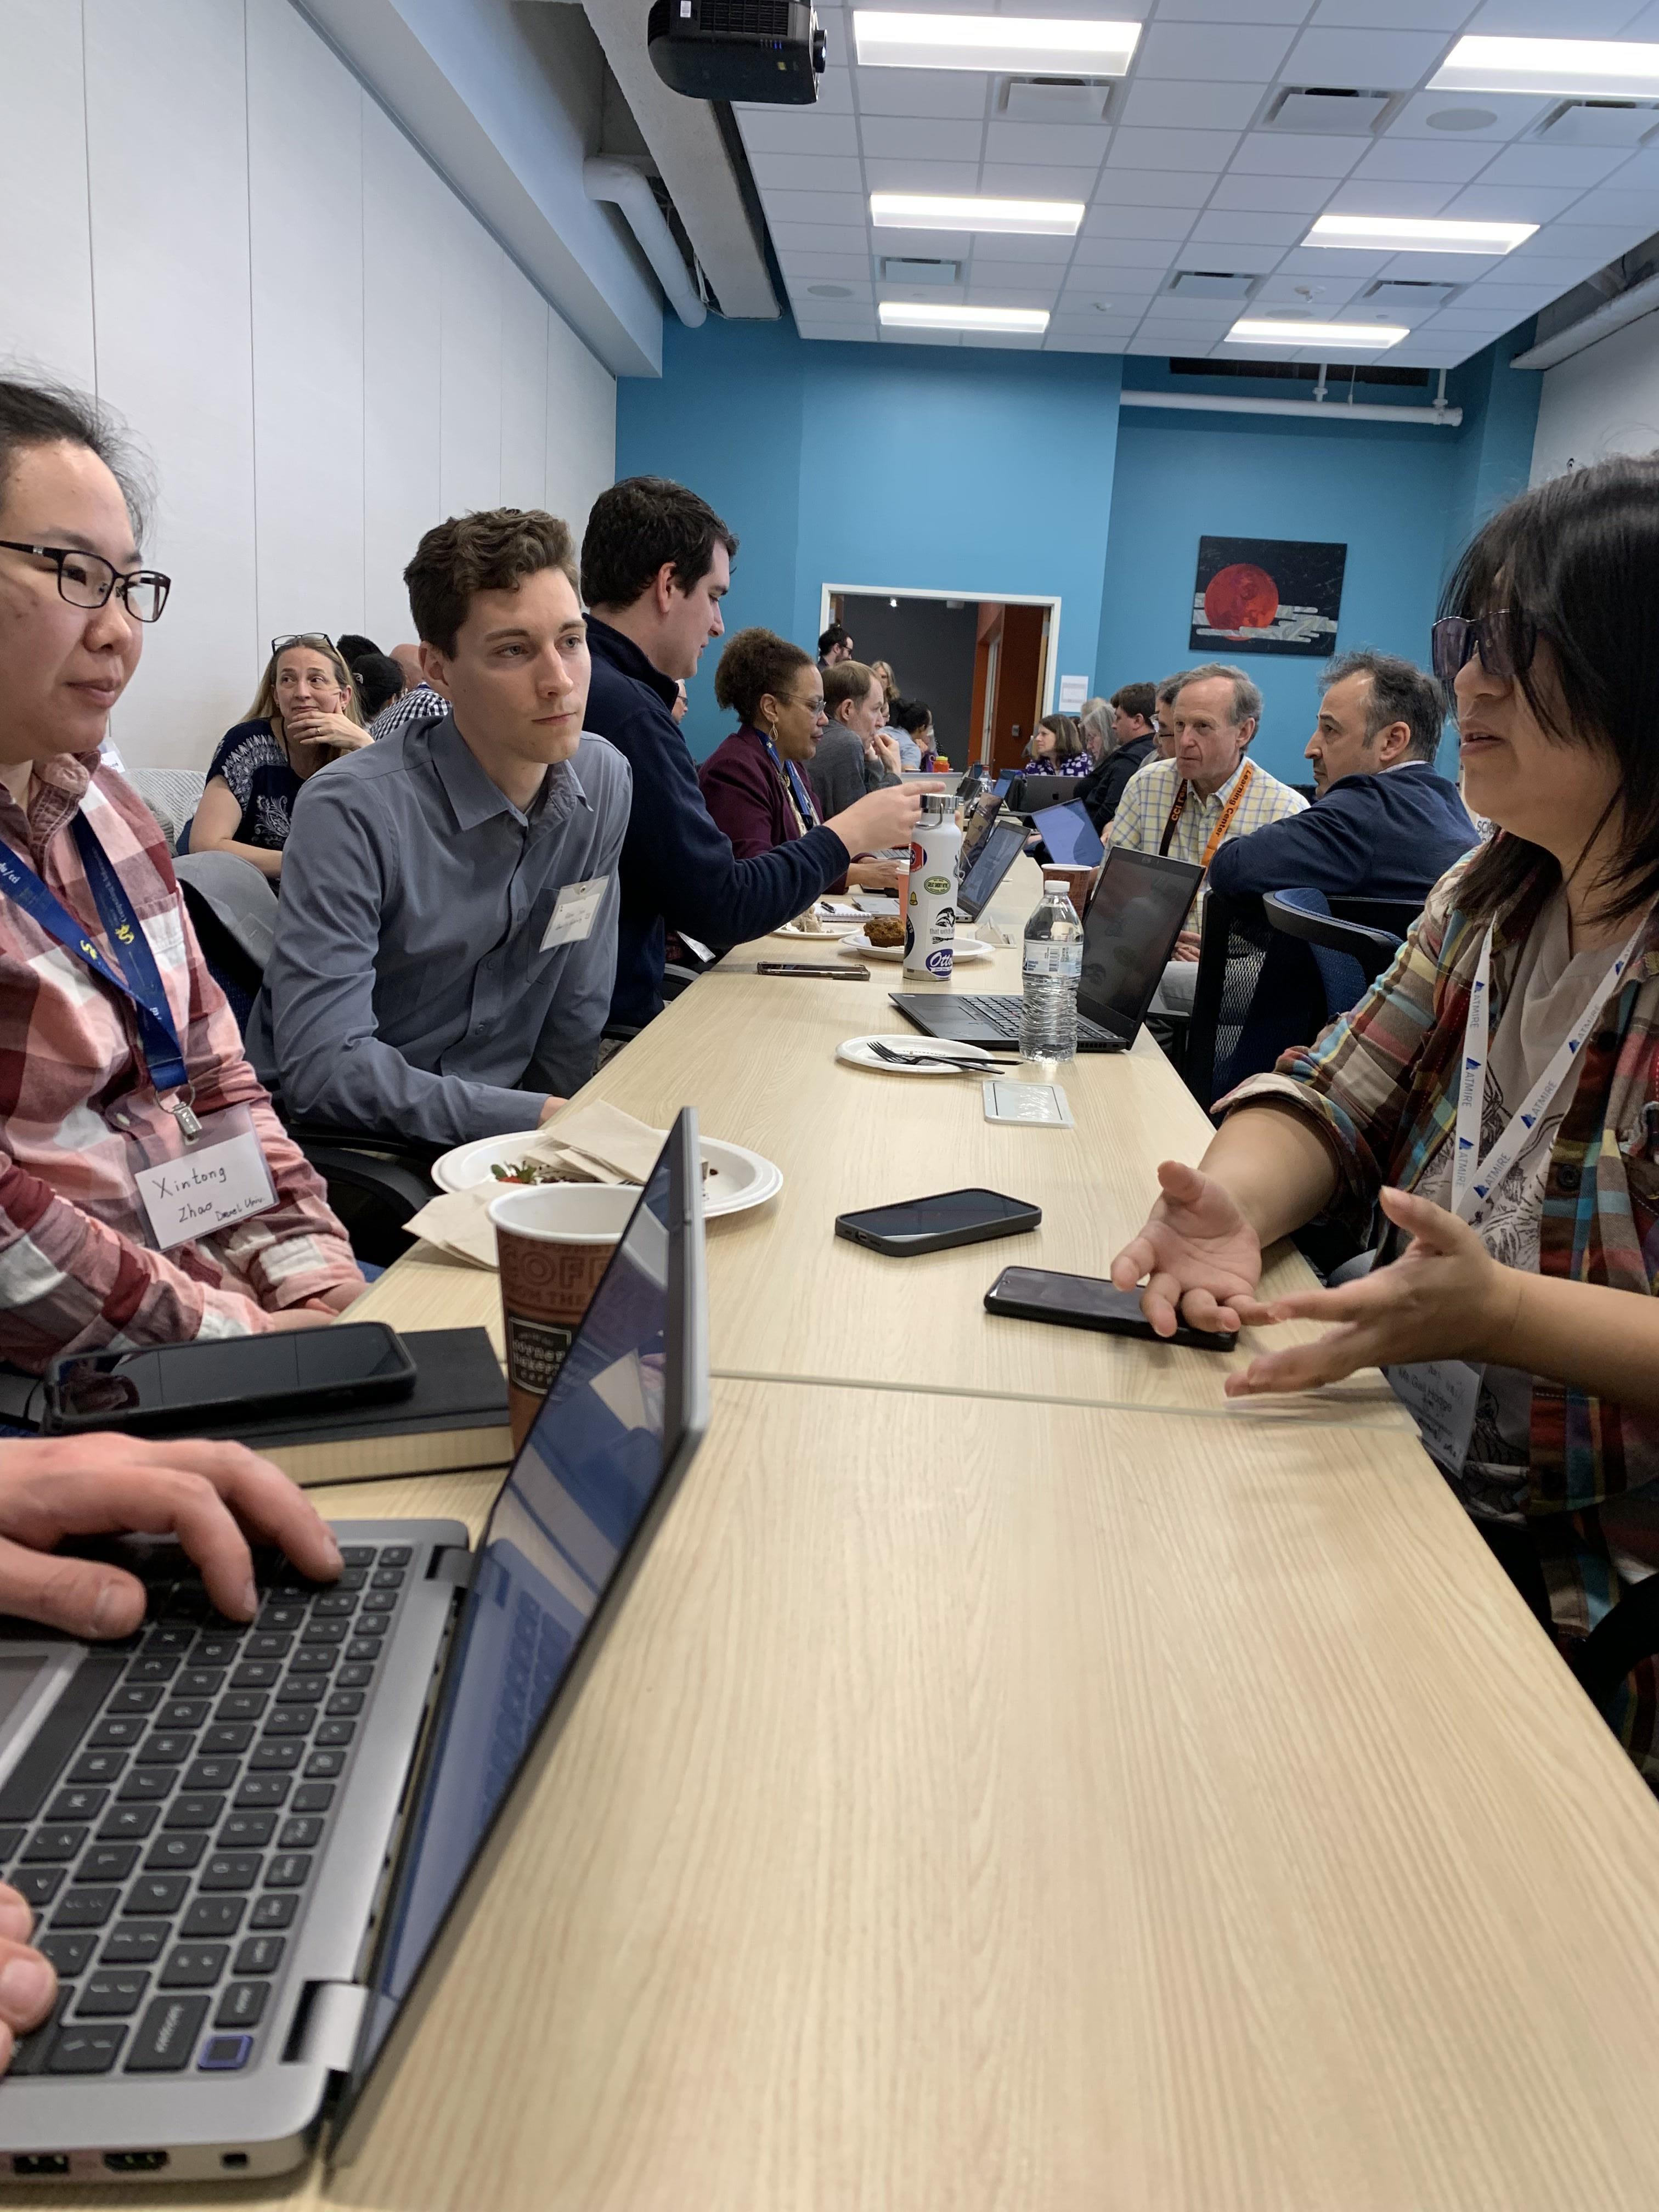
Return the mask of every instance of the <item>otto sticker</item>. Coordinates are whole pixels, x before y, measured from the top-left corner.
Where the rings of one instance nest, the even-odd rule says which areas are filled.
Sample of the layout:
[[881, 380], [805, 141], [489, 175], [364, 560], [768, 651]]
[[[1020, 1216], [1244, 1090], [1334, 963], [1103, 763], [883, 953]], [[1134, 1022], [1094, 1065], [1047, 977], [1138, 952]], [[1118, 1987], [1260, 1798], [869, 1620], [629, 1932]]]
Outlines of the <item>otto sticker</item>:
[[953, 948], [948, 945], [927, 953], [925, 963], [927, 972], [938, 975], [951, 975], [953, 969]]
[[951, 880], [941, 873], [923, 878], [923, 888], [931, 895], [938, 896], [946, 894], [951, 888]]

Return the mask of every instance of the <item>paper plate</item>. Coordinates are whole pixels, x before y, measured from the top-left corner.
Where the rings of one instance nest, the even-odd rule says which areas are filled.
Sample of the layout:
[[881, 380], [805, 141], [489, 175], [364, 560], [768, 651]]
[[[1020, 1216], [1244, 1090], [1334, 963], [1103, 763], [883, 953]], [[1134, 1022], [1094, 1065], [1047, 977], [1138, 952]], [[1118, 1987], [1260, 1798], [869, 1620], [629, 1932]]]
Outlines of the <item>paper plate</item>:
[[[903, 946], [872, 946], [861, 929], [854, 934], [841, 939], [840, 949], [864, 957], [887, 962], [901, 962], [903, 957]], [[954, 941], [953, 959], [968, 963], [989, 957], [992, 948], [979, 938], [958, 936]]]
[[[704, 1180], [704, 1213], [709, 1218], [744, 1211], [766, 1202], [782, 1188], [782, 1171], [762, 1156], [740, 1146], [709, 1137], [701, 1139], [702, 1156], [707, 1170]], [[429, 1172], [441, 1190], [462, 1191], [491, 1180], [491, 1167], [522, 1158], [526, 1140], [534, 1132], [521, 1133], [470, 1142], [438, 1158]]]
[[985, 1049], [963, 1042], [933, 1040], [915, 1030], [847, 1039], [837, 1047], [836, 1059], [846, 1064], [884, 1074], [900, 1076], [934, 1077], [953, 1080], [959, 1079], [956, 1069], [932, 1065], [902, 1066], [882, 1059], [869, 1048], [876, 1042], [919, 1054], [927, 1051], [957, 1059], [963, 1066], [994, 1072], [1003, 1062]]

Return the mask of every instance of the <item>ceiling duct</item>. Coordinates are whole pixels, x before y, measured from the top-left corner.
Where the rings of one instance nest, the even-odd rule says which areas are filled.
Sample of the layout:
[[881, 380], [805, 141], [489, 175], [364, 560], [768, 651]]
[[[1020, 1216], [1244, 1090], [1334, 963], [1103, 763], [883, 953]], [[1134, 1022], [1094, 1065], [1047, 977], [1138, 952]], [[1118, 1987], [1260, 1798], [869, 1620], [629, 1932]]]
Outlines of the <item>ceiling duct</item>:
[[1102, 82], [1054, 77], [1010, 78], [1003, 84], [1000, 110], [1008, 119], [1054, 125], [1100, 124], [1106, 113], [1111, 88]]
[[1447, 306], [1462, 288], [1453, 283], [1419, 279], [1382, 279], [1371, 283], [1362, 294], [1362, 300], [1375, 310], [1391, 315], [1400, 311], [1422, 317]]
[[887, 256], [880, 258], [879, 269], [882, 282], [911, 285], [953, 286], [960, 283], [961, 264], [958, 261], [936, 258]]
[[1392, 92], [1342, 88], [1286, 88], [1272, 104], [1264, 120], [1265, 127], [1283, 131], [1336, 135], [1369, 136], [1376, 130], [1396, 95]]
[[1240, 300], [1247, 298], [1258, 278], [1249, 273], [1183, 270], [1179, 270], [1166, 289], [1172, 295], [1186, 298]]
[[1659, 126], [1659, 103], [1650, 100], [1607, 99], [1582, 99], [1565, 101], [1552, 111], [1535, 132], [1536, 139], [1551, 145], [1603, 149], [1632, 150]]
[[706, 320], [707, 311], [647, 179], [639, 169], [619, 159], [590, 157], [583, 165], [583, 185], [588, 199], [618, 206], [680, 320], [689, 328], [696, 328]]

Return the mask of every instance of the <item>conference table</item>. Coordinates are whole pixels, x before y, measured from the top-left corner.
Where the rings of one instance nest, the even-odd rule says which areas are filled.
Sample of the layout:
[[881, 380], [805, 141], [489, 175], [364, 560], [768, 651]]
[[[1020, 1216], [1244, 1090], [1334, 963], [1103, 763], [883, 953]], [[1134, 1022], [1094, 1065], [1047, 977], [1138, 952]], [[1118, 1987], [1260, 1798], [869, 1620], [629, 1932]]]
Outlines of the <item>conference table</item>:
[[[1159, 1157], [1196, 1158], [1207, 1125], [1152, 1046], [1064, 1070], [1074, 1132], [988, 1127], [972, 1080], [877, 1077], [834, 1062], [841, 1037], [897, 1027], [883, 974], [865, 983], [757, 977], [775, 940], [734, 952], [602, 1070], [587, 1091], [664, 1126], [679, 1104], [784, 1168], [778, 1199], [709, 1229], [711, 1428], [356, 2164], [271, 2189], [151, 2192], [163, 2200], [407, 2212], [963, 2208], [1273, 2208], [1650, 2207], [1659, 2199], [1659, 2141], [1650, 2122], [1659, 2038], [1659, 1809], [1497, 1566], [1376, 1377], [1286, 1406], [1221, 1396], [1228, 1358], [992, 1319], [979, 1301], [1006, 1255], [1096, 1273], [1143, 1213]], [[899, 1262], [833, 1239], [842, 1208], [981, 1179], [1043, 1206], [1036, 1237]], [[411, 1328], [494, 1321], [494, 1275], [411, 1255], [356, 1309]], [[314, 1490], [337, 1518], [453, 1513], [479, 1529], [501, 1475], [483, 1470]], [[949, 988], [1011, 988], [1008, 947]], [[1016, 945], [1030, 881], [1014, 882], [993, 917]], [[1271, 1279], [1307, 1279], [1286, 1252]]]

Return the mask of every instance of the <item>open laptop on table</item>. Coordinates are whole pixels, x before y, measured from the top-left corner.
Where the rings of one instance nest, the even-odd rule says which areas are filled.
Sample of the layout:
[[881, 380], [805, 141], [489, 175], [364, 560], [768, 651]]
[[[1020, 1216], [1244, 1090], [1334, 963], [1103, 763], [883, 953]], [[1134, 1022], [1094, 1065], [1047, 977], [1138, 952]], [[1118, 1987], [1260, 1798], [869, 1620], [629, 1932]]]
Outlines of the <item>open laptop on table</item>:
[[1037, 772], [1015, 774], [1005, 795], [1009, 810], [1030, 817], [1042, 809], [1064, 804], [1075, 797], [1078, 779], [1070, 776]]
[[[1078, 1047], [1080, 1051], [1124, 1051], [1133, 1046], [1204, 873], [1197, 866], [1120, 848], [1109, 852], [1085, 916], [1082, 972], [1078, 992]], [[891, 994], [891, 1002], [913, 1026], [938, 1039], [975, 1044], [994, 1052], [1017, 1054], [1021, 1009], [1018, 996], [944, 993]]]
[[1031, 826], [1042, 839], [1053, 865], [1069, 867], [1098, 867], [1104, 856], [1104, 847], [1082, 802], [1073, 800], [1066, 804], [1042, 809], [1031, 817]]
[[555, 1382], [498, 1494], [478, 1553], [456, 1521], [337, 1523], [347, 1570], [337, 1585], [313, 1586], [269, 1555], [259, 1558], [262, 1609], [252, 1626], [220, 1620], [178, 1547], [139, 1540], [121, 1553], [153, 1585], [146, 1626], [118, 1648], [27, 1632], [0, 1644], [0, 1863], [36, 1905], [63, 1990], [53, 2021], [23, 2041], [0, 2090], [0, 2183], [275, 2175], [301, 2162], [320, 2127], [333, 2161], [352, 2158], [574, 1707], [593, 1659], [706, 1429], [708, 1400], [701, 1166], [694, 1112], [682, 1111]]
[[984, 841], [963, 866], [958, 884], [957, 912], [962, 918], [974, 922], [988, 906], [1024, 847], [1028, 835], [1024, 823], [1017, 817], [1000, 816], [993, 823]]

